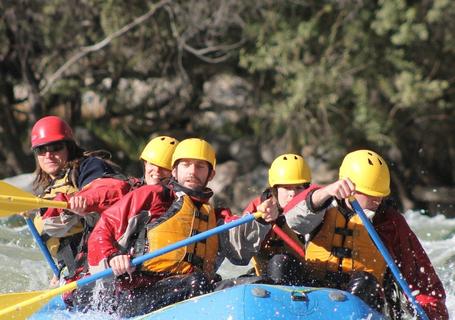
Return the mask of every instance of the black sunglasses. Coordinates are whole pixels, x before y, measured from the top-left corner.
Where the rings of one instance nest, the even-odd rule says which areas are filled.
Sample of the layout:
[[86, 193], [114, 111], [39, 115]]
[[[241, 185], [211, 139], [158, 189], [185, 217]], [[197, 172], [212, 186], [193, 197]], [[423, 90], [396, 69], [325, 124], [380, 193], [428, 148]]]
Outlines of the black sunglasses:
[[33, 149], [34, 153], [37, 155], [43, 155], [47, 152], [53, 153], [54, 152], [58, 152], [64, 149], [65, 147], [65, 143], [61, 142], [57, 142], [59, 143], [55, 143], [39, 146]]

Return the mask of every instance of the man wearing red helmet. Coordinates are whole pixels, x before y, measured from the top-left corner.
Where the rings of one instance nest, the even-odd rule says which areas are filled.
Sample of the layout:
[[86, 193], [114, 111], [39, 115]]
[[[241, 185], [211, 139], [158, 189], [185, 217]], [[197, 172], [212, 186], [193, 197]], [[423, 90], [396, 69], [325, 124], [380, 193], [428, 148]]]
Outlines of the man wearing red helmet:
[[37, 163], [36, 176], [34, 183], [34, 191], [43, 198], [67, 201], [69, 205], [69, 210], [50, 208], [41, 210], [34, 220], [35, 224], [51, 253], [57, 259], [60, 270], [66, 267], [65, 278], [69, 280], [78, 277], [86, 269], [85, 246], [89, 232], [96, 220], [98, 214], [118, 200], [131, 189], [131, 184], [125, 180], [114, 178], [116, 171], [108, 159], [110, 155], [104, 151], [86, 152], [76, 144], [72, 130], [66, 122], [57, 116], [47, 116], [36, 122], [31, 131], [31, 146]]

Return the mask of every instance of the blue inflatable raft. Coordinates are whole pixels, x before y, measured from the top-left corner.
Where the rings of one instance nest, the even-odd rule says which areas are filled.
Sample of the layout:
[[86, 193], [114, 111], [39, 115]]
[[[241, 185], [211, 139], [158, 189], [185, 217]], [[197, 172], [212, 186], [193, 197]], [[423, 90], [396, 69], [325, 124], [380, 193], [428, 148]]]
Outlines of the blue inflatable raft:
[[[371, 308], [360, 299], [346, 292], [333, 289], [268, 285], [264, 284], [245, 284], [190, 299], [161, 309], [146, 315], [140, 316], [133, 319], [156, 319], [169, 320], [174, 319], [178, 320], [185, 319], [212, 320], [225, 319], [236, 320], [292, 319], [306, 320], [315, 319], [365, 319], [372, 320], [385, 319], [385, 317]], [[75, 313], [66, 310], [61, 298], [55, 298], [30, 318], [34, 320], [55, 319], [108, 319], [102, 313], [87, 315]]]

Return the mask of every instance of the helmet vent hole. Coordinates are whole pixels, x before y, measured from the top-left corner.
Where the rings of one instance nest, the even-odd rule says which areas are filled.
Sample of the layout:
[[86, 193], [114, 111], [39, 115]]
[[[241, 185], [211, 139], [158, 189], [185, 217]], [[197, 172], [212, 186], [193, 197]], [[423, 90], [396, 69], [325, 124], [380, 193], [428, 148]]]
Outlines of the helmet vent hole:
[[288, 160], [287, 157], [283, 157], [284, 160]]
[[166, 139], [163, 137], [159, 140], [164, 141]]
[[175, 143], [175, 141], [171, 141], [170, 144], [174, 145]]
[[371, 156], [372, 156], [374, 155], [370, 152], [367, 153]]
[[372, 161], [369, 159], [368, 160], [369, 165], [373, 165]]
[[378, 158], [379, 163], [382, 165], [383, 164], [381, 160]]
[[294, 159], [297, 160], [298, 159], [297, 156], [294, 156]]

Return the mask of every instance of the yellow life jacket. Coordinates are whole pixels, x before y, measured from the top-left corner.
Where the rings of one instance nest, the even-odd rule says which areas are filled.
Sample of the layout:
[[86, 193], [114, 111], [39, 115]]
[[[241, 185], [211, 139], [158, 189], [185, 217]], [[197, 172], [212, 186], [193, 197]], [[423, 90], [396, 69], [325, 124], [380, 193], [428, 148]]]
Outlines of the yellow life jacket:
[[[69, 170], [67, 170], [65, 174], [60, 178], [53, 181], [52, 185], [46, 188], [41, 196], [42, 198], [49, 199], [54, 199], [57, 194], [60, 193], [71, 194], [79, 190], [71, 183], [69, 176]], [[57, 257], [57, 252], [59, 248], [60, 244], [60, 239], [55, 237], [43, 237], [51, 255], [54, 257]], [[39, 234], [43, 236], [44, 223], [41, 215], [37, 214], [34, 219], [34, 223]], [[69, 230], [66, 236], [71, 236], [75, 234], [80, 233], [83, 231], [82, 223], [79, 222]]]
[[[156, 222], [149, 225], [147, 230], [148, 250], [152, 252], [171, 244], [216, 227], [216, 219], [215, 212], [212, 206], [208, 204], [204, 204], [198, 209], [188, 195], [181, 195], [173, 204], [166, 214]], [[194, 267], [201, 269], [209, 276], [213, 276], [214, 272], [215, 259], [218, 251], [218, 238], [216, 235], [197, 243], [177, 249], [151, 260], [144, 262], [141, 270], [159, 273], [184, 274], [192, 272]]]
[[[260, 249], [257, 255], [255, 255], [252, 259], [256, 275], [259, 276], [266, 274], [267, 270], [267, 266], [269, 261], [271, 257], [277, 254], [284, 254], [293, 255], [299, 259], [303, 261], [303, 258], [299, 255], [295, 254], [293, 250], [272, 230], [271, 230], [267, 236]], [[300, 246], [303, 248], [305, 247], [296, 233], [291, 230], [287, 224], [284, 224], [281, 228], [284, 232]]]
[[69, 176], [71, 170], [67, 170], [64, 175], [60, 178], [54, 180], [53, 183], [44, 190], [42, 197], [46, 199], [54, 199], [55, 197], [58, 193], [71, 194], [79, 190], [73, 185]]
[[343, 272], [348, 273], [358, 271], [363, 271], [374, 275], [380, 284], [382, 285], [387, 266], [385, 261], [381, 254], [376, 247], [370, 237], [360, 218], [357, 214], [348, 219], [340, 212], [338, 208], [330, 208], [326, 213], [321, 228], [314, 237], [308, 244], [305, 257], [306, 263], [314, 269], [313, 276], [321, 279], [325, 277], [327, 271], [334, 272]]

